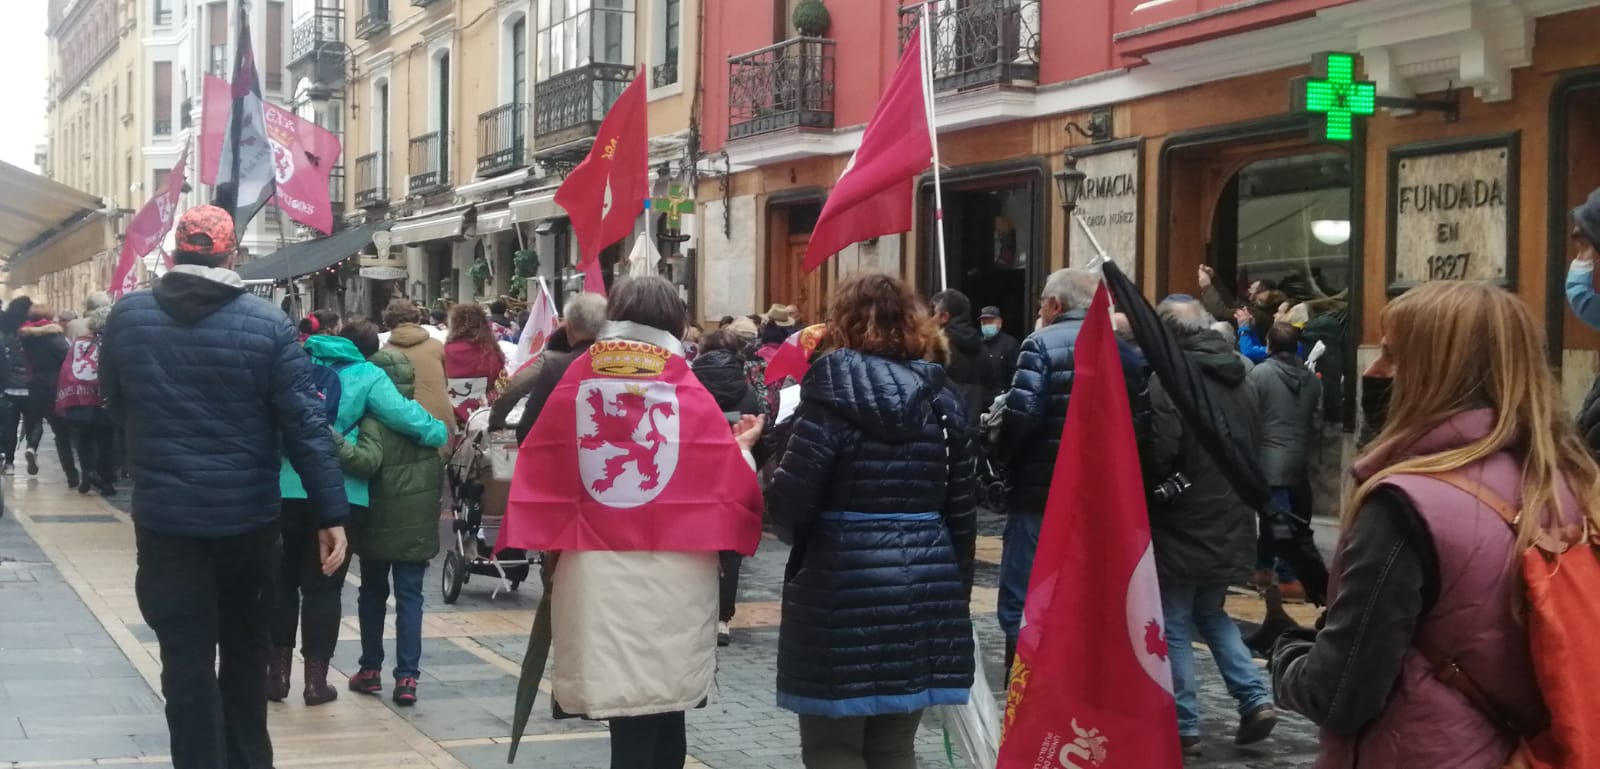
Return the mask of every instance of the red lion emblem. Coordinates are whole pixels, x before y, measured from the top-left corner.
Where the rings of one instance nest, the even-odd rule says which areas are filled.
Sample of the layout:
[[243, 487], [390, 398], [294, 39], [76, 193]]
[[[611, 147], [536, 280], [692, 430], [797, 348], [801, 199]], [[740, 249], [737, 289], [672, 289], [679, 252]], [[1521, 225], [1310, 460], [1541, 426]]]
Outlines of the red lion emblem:
[[[672, 405], [667, 403], [646, 404], [644, 389], [630, 389], [619, 394], [611, 404], [617, 413], [611, 413], [601, 392], [591, 390], [587, 400], [595, 427], [592, 433], [578, 436], [586, 448], [595, 448], [609, 444], [624, 449], [624, 453], [608, 458], [604, 465], [604, 475], [593, 483], [595, 493], [602, 493], [612, 488], [627, 464], [633, 463], [643, 479], [640, 488], [644, 490], [654, 489], [659, 482], [660, 471], [655, 457], [667, 440], [655, 423], [656, 416], [671, 418], [674, 414]], [[631, 436], [648, 418], [650, 427], [642, 444], [632, 440]], [[600, 438], [605, 434], [621, 437], [620, 443]]]
[[1155, 656], [1164, 662], [1168, 660], [1169, 648], [1160, 625], [1156, 620], [1152, 619], [1147, 624], [1145, 630], [1145, 653]]

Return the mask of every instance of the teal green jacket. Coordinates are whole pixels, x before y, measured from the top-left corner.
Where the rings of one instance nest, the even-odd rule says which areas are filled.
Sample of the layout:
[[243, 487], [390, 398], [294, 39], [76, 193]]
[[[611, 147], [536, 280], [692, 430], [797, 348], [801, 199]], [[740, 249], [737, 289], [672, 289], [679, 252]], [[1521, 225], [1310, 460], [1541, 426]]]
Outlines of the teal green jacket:
[[[431, 448], [441, 448], [449, 438], [446, 427], [415, 402], [402, 395], [384, 371], [363, 358], [353, 342], [342, 337], [318, 335], [309, 338], [304, 345], [314, 364], [336, 367], [341, 383], [341, 396], [334, 429], [352, 441], [359, 438], [360, 422], [364, 416], [372, 416], [390, 428]], [[285, 459], [280, 474], [281, 497], [288, 499], [307, 499], [307, 494], [300, 478]], [[368, 506], [370, 501], [367, 480], [346, 472], [344, 482], [350, 505]]]
[[[439, 525], [443, 470], [443, 462], [439, 452], [402, 435], [370, 415], [361, 421], [359, 438], [353, 441], [340, 440], [340, 457], [346, 472], [370, 479], [370, 503], [365, 512], [355, 515], [350, 539], [353, 552], [367, 560], [414, 563], [430, 561], [439, 551]], [[402, 351], [387, 350], [375, 354], [369, 361], [385, 371], [403, 395], [414, 398], [415, 372], [409, 359]]]

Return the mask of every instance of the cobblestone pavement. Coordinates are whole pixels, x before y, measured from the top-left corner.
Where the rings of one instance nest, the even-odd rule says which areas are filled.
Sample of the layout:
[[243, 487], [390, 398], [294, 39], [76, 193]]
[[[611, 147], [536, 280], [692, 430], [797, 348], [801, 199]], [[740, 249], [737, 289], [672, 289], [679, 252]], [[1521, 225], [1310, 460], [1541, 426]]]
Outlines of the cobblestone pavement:
[[[168, 766], [155, 638], [140, 616], [132, 592], [134, 553], [125, 495], [110, 503], [66, 490], [59, 472], [47, 467], [41, 477], [0, 476], [10, 510], [0, 521], [0, 769], [68, 769], [109, 765]], [[335, 703], [310, 710], [298, 702], [298, 684], [289, 702], [271, 706], [271, 721], [280, 769], [299, 766], [484, 768], [505, 766], [515, 681], [537, 597], [537, 585], [493, 596], [493, 580], [474, 576], [455, 605], [443, 604], [437, 565], [428, 576], [421, 702], [413, 709], [398, 709], [386, 700], [345, 694]], [[721, 653], [717, 688], [708, 706], [689, 714], [691, 766], [719, 769], [800, 769], [796, 720], [773, 704], [780, 583], [788, 548], [768, 537], [758, 555], [745, 563], [733, 645]], [[1209, 662], [1199, 664], [1208, 750], [1193, 767], [1309, 767], [1315, 748], [1315, 729], [1299, 718], [1287, 717], [1272, 740], [1255, 750], [1233, 748], [1234, 708]], [[607, 735], [603, 723], [551, 719], [547, 694], [541, 696], [516, 766], [603, 769], [609, 765]], [[989, 680], [1000, 691], [1002, 645], [993, 615], [1001, 521], [985, 518], [974, 604]], [[346, 615], [335, 667], [348, 673], [358, 655], [353, 580], [345, 594]], [[919, 757], [923, 769], [949, 767], [937, 717], [929, 716], [919, 738]], [[1242, 596], [1229, 601], [1230, 611], [1244, 619], [1259, 611], [1259, 600]]]

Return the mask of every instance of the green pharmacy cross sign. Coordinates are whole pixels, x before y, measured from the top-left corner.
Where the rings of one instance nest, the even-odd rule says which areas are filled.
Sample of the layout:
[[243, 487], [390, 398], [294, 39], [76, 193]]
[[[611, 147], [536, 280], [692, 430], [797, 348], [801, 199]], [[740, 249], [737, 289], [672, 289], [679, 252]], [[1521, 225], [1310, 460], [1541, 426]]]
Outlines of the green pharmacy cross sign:
[[1377, 103], [1376, 86], [1373, 82], [1355, 80], [1355, 61], [1352, 55], [1340, 53], [1319, 54], [1314, 60], [1313, 71], [1322, 73], [1320, 77], [1314, 77], [1307, 80], [1304, 87], [1305, 106], [1308, 111], [1323, 115], [1323, 138], [1332, 141], [1350, 141], [1354, 136], [1354, 116], [1369, 117], [1376, 113]]
[[1312, 60], [1309, 77], [1299, 77], [1291, 81], [1291, 111], [1312, 116], [1312, 138], [1320, 141], [1347, 142], [1355, 139], [1357, 118], [1373, 117], [1378, 108], [1436, 111], [1445, 113], [1446, 121], [1454, 122], [1458, 115], [1459, 100], [1457, 91], [1450, 91], [1442, 101], [1378, 96], [1374, 82], [1356, 79], [1356, 57], [1350, 53], [1329, 52], [1315, 55]]

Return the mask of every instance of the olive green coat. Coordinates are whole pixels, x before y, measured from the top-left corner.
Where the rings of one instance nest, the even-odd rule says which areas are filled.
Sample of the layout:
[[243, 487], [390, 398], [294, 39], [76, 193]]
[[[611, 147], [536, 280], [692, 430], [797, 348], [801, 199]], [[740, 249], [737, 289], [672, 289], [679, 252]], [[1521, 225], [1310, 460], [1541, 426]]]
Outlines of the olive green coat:
[[[381, 561], [402, 562], [429, 562], [439, 551], [439, 527], [443, 469], [439, 452], [416, 442], [369, 416], [361, 421], [358, 442], [340, 441], [340, 459], [347, 474], [370, 479], [370, 503], [366, 515], [359, 518], [353, 532], [352, 547], [357, 556]], [[407, 356], [398, 351], [383, 350], [368, 360], [387, 374], [404, 397], [415, 398], [415, 372]]]

